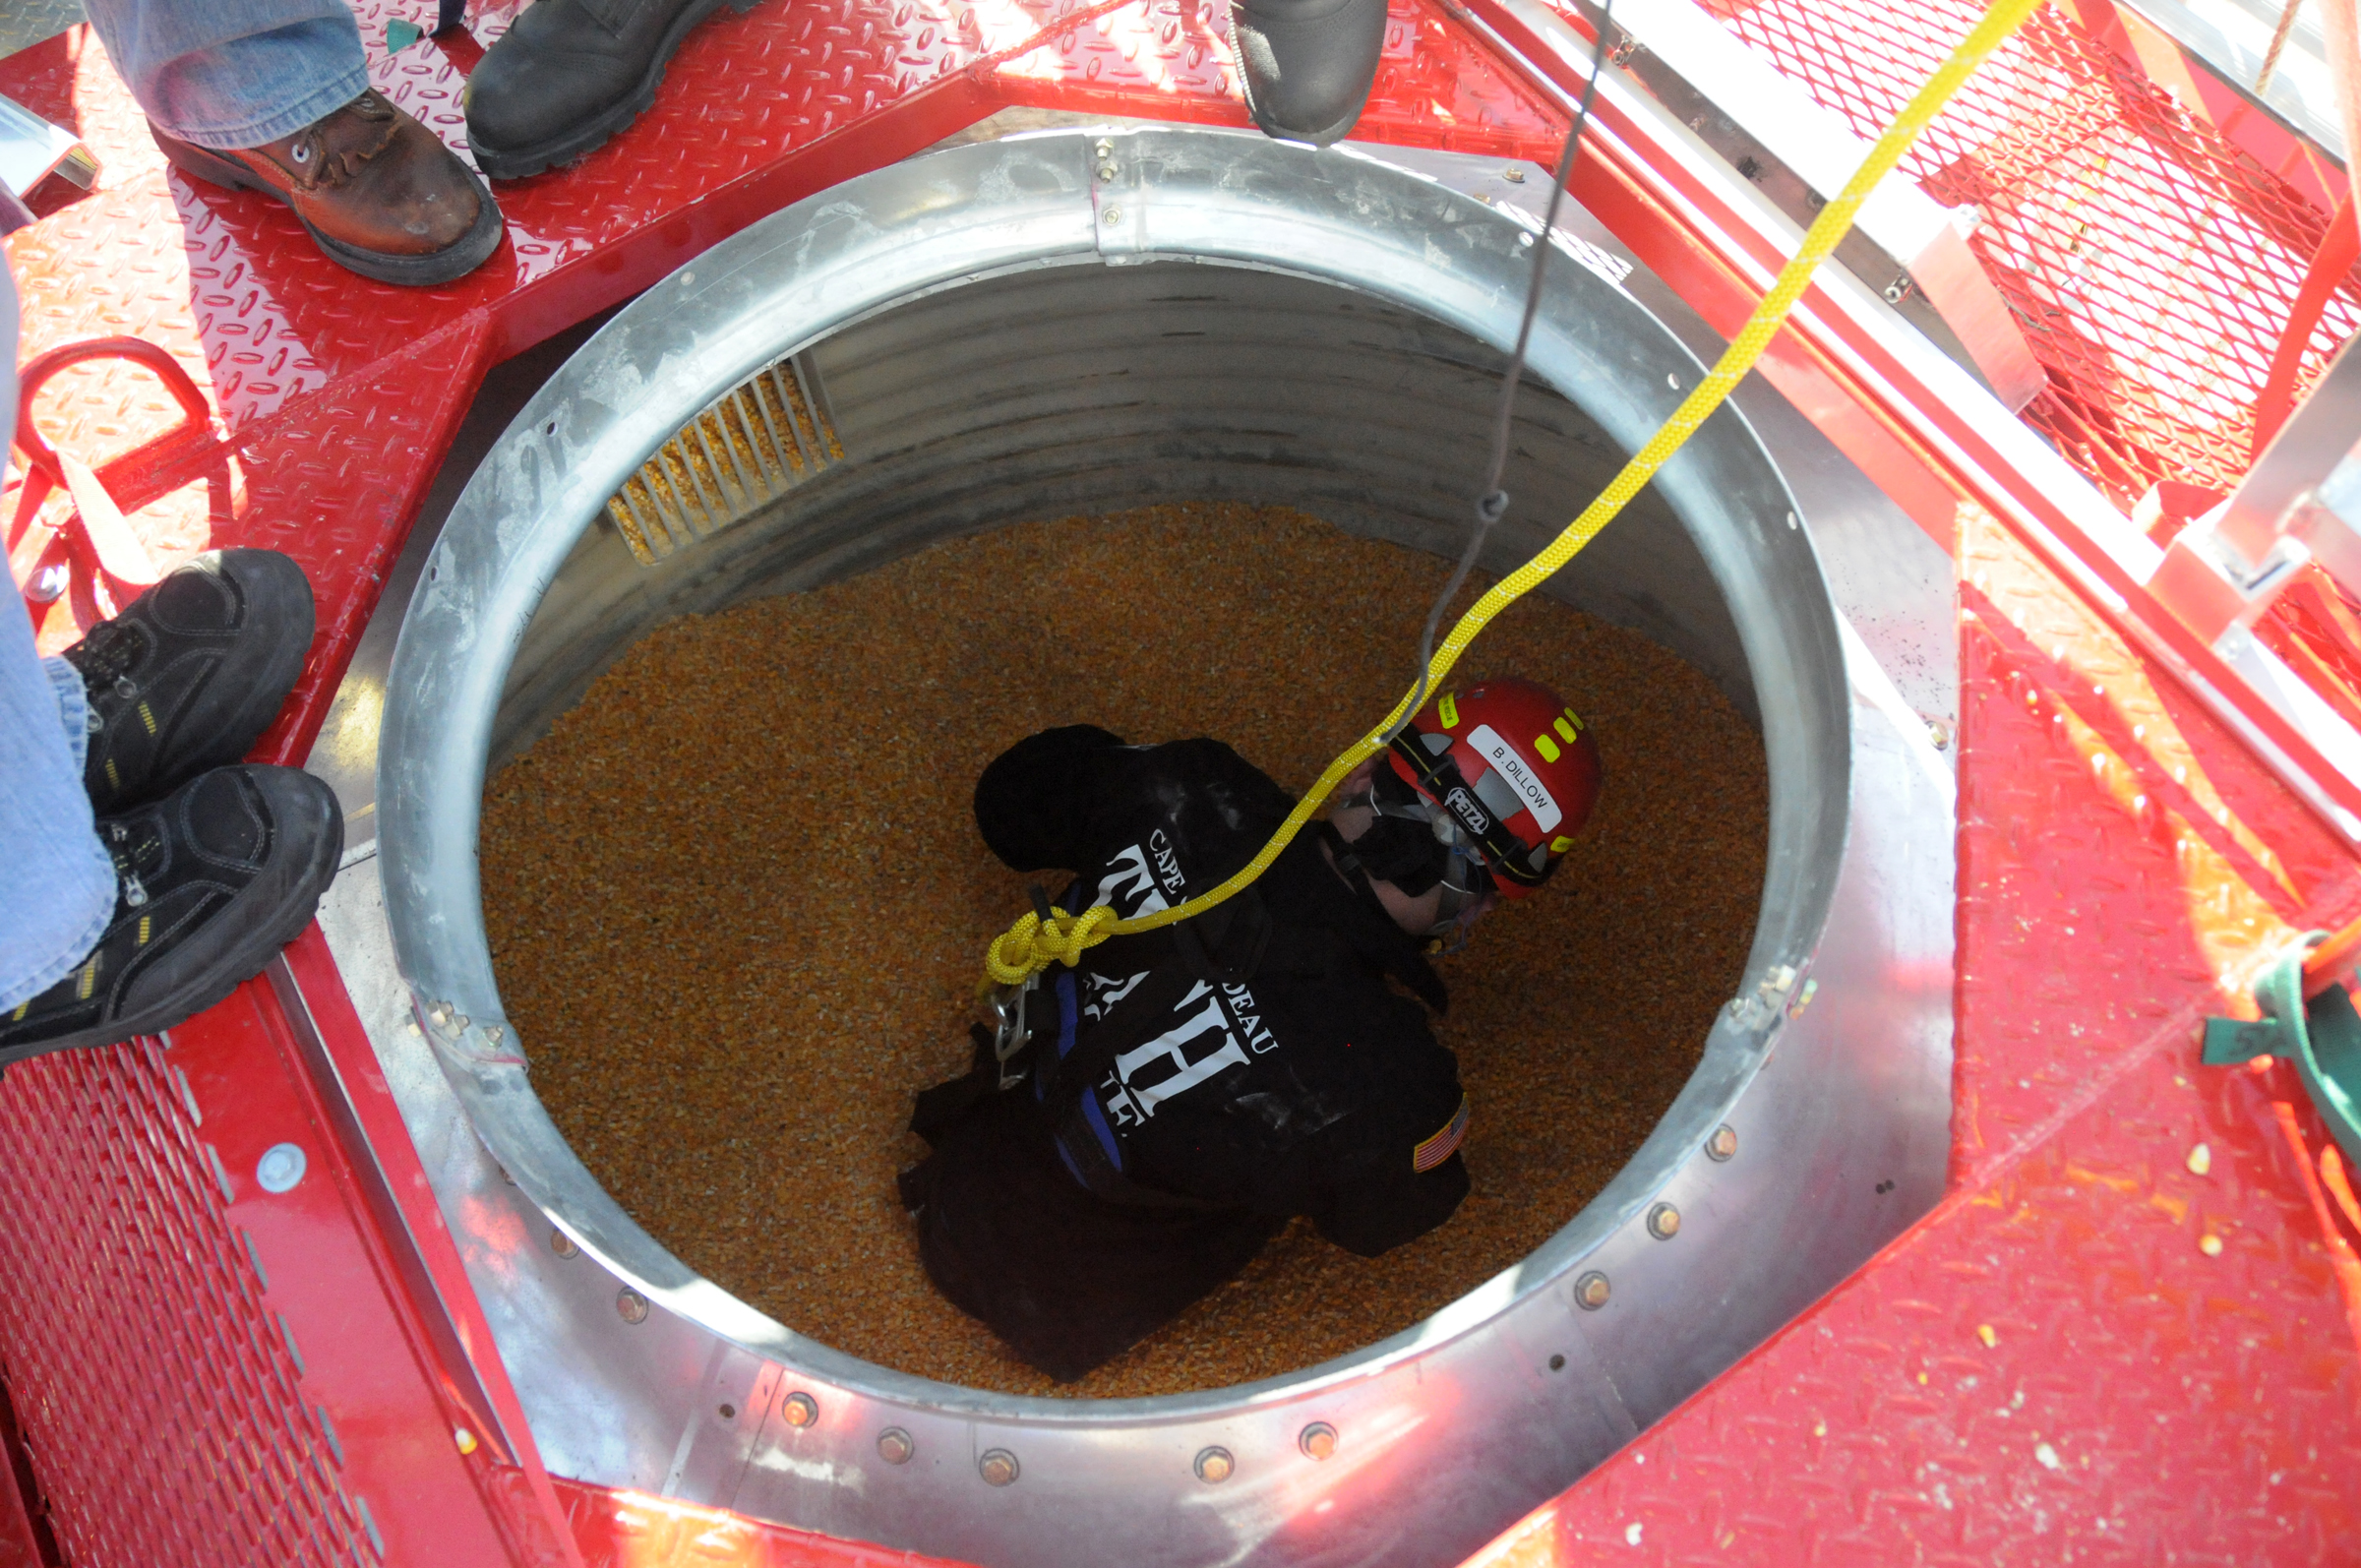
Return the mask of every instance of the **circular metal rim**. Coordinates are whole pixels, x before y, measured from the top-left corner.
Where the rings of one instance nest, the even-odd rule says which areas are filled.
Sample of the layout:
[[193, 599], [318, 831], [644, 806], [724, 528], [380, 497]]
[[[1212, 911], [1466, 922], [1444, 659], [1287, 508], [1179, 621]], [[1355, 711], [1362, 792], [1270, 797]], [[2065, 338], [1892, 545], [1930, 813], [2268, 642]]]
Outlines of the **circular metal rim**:
[[[719, 246], [626, 309], [522, 412], [460, 499], [403, 625], [381, 742], [381, 861], [397, 958], [439, 1059], [518, 1184], [626, 1285], [746, 1349], [878, 1400], [1052, 1425], [1195, 1419], [1382, 1372], [1476, 1331], [1515, 1302], [1569, 1279], [1577, 1263], [1637, 1219], [1739, 1100], [1783, 1013], [1726, 1011], [1682, 1097], [1615, 1182], [1523, 1261], [1414, 1328], [1336, 1359], [1258, 1383], [1137, 1400], [1063, 1400], [994, 1393], [896, 1372], [801, 1337], [686, 1269], [600, 1191], [609, 1213], [586, 1213], [576, 1188], [596, 1184], [575, 1160], [567, 1172], [500, 1137], [501, 1128], [547, 1123], [504, 1030], [483, 938], [472, 849], [488, 733], [507, 660], [471, 656], [480, 646], [512, 647], [567, 551], [623, 478], [694, 410], [763, 363], [924, 294], [1018, 268], [1149, 260], [1187, 260], [1283, 271], [1376, 296], [1501, 347], [1531, 225], [1342, 149], [1320, 154], [1221, 132], [1163, 132], [1163, 143], [1213, 148], [1225, 177], [1120, 192], [1121, 225], [1103, 224], [1084, 136], [1058, 133], [949, 151], [875, 174], [786, 211]], [[1372, 195], [1402, 214], [1444, 215], [1471, 273], [1438, 290], [1432, 269], [1369, 222]], [[1749, 975], [1806, 960], [1826, 921], [1833, 872], [1773, 941], [1760, 926]], [[1579, 356], [1549, 317], [1538, 325], [1531, 373], [1570, 395]], [[1599, 419], [1628, 449], [1655, 428], [1653, 409]], [[1559, 267], [1553, 292], [1612, 289], [1611, 281]], [[445, 899], [458, 886], [474, 924], [454, 944]], [[1330, 193], [1329, 206], [1272, 218], [1304, 190]], [[1002, 166], [980, 182], [951, 163], [996, 158]], [[1846, 802], [1833, 804], [1841, 845]]]

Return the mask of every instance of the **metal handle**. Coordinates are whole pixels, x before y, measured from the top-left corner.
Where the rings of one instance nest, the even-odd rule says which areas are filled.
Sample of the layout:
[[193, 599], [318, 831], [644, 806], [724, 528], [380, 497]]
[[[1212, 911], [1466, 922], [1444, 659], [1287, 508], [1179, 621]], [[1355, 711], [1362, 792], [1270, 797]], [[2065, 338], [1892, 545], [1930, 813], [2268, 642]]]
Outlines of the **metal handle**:
[[55, 373], [69, 365], [93, 358], [115, 357], [133, 360], [155, 372], [175, 397], [191, 424], [204, 426], [213, 417], [211, 404], [175, 357], [159, 345], [132, 336], [115, 336], [84, 340], [45, 351], [20, 366], [16, 445], [25, 452], [30, 465], [38, 468], [63, 487], [67, 477], [56, 452], [36, 430], [30, 414], [35, 392]]

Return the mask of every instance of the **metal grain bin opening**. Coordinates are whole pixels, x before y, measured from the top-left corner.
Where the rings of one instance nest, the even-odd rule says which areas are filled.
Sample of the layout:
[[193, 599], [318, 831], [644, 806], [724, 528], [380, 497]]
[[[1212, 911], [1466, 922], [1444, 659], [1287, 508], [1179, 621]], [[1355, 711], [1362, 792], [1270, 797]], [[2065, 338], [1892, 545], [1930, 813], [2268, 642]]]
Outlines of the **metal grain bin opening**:
[[[620, 1326], [612, 1290], [529, 1294], [534, 1342], [505, 1354], [596, 1361], [605, 1391], [576, 1468], [630, 1468], [631, 1432], [672, 1433], [728, 1366], [778, 1406], [712, 1502], [859, 1538], [988, 1561], [1311, 1561], [1284, 1520], [1321, 1518], [1320, 1561], [1427, 1562], [1465, 1551], [1651, 1421], [1844, 1275], [1940, 1192], [1949, 1108], [1949, 794], [1917, 729], [1841, 623], [1796, 501], [1748, 424], [1728, 409], [1713, 418], [1627, 514], [1543, 591], [1643, 633], [1699, 667], [1761, 728], [1771, 782], [1769, 868], [1743, 986], [1719, 1016], [1689, 1085], [1622, 1175], [1528, 1258], [1409, 1332], [1268, 1383], [1128, 1402], [1051, 1401], [964, 1389], [896, 1373], [801, 1337], [688, 1270], [597, 1185], [542, 1111], [491, 969], [473, 857], [483, 785], [656, 621], [847, 577], [938, 540], [1013, 522], [1183, 499], [1290, 504], [1353, 530], [1448, 556], [1464, 538], [1469, 475], [1480, 455], [1534, 240], [1518, 218], [1349, 149], [1317, 152], [1221, 133], [1162, 130], [1015, 139], [947, 151], [862, 178], [757, 224], [627, 307], [531, 402], [468, 485], [408, 612], [391, 681], [381, 750], [382, 865], [394, 948], [426, 1033], [482, 1140], [524, 1194], [657, 1319], [636, 1335]], [[1508, 486], [1557, 521], [1595, 495], [1703, 370], [1620, 285], [1614, 265], [1574, 245], [1552, 270]], [[1497, 529], [1484, 565], [1504, 571], [1545, 541], [1542, 523]], [[978, 1466], [985, 1453], [1015, 1454], [1022, 1481], [1004, 1489]], [[1210, 1487], [1193, 1461], [1218, 1445], [1237, 1477]], [[1309, 1425], [1342, 1433], [1335, 1464], [1309, 1456]], [[1648, 1217], [1668, 1203], [1683, 1216], [1673, 1240]]]

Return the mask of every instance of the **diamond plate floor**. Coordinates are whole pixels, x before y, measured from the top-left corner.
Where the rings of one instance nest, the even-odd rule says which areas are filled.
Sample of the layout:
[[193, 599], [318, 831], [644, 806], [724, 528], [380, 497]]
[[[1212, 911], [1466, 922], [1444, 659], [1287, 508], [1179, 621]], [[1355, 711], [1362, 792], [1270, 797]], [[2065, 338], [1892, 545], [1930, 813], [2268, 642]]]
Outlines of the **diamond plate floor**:
[[2332, 926], [2361, 909], [2361, 876], [2314, 819], [2178, 690], [2160, 683], [2009, 536], [1972, 518], [1963, 529], [1961, 917], [1954, 1191], [1940, 1207], [1811, 1311], [1592, 1476], [1471, 1559], [1468, 1568], [1564, 1568], [1596, 1562], [1811, 1565], [2117, 1563], [2326, 1564], [2361, 1558], [2361, 1275], [2308, 1170], [2327, 1142], [2288, 1067], [2263, 1072], [2198, 1066], [2198, 1026], [2306, 926]]
[[0, 56], [10, 55], [54, 37], [85, 20], [81, 0], [12, 0], [12, 4], [0, 9]]

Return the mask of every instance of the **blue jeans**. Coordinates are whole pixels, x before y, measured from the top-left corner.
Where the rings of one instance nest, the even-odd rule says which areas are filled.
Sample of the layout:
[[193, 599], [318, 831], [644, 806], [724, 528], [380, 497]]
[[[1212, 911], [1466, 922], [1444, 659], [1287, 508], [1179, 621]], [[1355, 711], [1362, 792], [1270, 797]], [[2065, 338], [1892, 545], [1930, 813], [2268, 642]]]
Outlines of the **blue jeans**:
[[[30, 618], [13, 592], [0, 599], [0, 1011], [13, 1010], [66, 977], [97, 943], [116, 910], [117, 882], [114, 865], [95, 832], [92, 810], [83, 782], [88, 711], [80, 675], [62, 660], [37, 658]], [[13, 429], [16, 395], [17, 298], [5, 267], [0, 267], [0, 314], [9, 347], [0, 360], [0, 430]]]
[[343, 0], [85, 0], [85, 11], [103, 42], [114, 67], [151, 122], [165, 133], [203, 148], [234, 150], [254, 148], [291, 135], [357, 97], [369, 86], [358, 28]]

